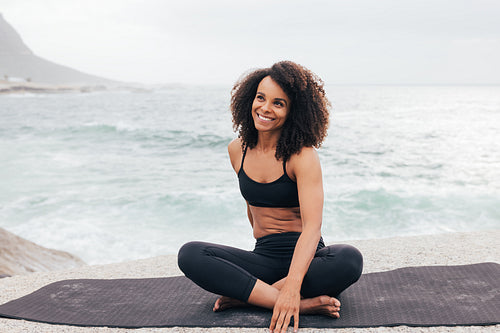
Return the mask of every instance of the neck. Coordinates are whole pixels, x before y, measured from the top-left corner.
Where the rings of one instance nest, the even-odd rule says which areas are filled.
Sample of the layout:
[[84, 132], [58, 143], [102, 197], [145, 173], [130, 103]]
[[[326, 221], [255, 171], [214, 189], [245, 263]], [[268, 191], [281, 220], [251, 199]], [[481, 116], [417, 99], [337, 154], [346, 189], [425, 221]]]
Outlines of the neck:
[[281, 132], [275, 133], [277, 132], [259, 132], [258, 135], [258, 139], [256, 147], [259, 150], [263, 151], [276, 150], [277, 144], [281, 134]]

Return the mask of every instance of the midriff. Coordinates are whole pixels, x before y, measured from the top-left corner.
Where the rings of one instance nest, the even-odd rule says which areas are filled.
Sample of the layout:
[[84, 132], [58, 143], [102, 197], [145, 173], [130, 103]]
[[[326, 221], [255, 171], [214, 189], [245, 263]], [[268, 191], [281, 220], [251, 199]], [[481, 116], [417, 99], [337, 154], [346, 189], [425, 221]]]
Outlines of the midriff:
[[302, 232], [302, 224], [300, 212], [300, 207], [285, 208], [265, 207], [258, 207], [250, 205], [250, 211], [252, 216], [253, 228], [253, 234], [256, 239], [267, 235], [286, 232]]

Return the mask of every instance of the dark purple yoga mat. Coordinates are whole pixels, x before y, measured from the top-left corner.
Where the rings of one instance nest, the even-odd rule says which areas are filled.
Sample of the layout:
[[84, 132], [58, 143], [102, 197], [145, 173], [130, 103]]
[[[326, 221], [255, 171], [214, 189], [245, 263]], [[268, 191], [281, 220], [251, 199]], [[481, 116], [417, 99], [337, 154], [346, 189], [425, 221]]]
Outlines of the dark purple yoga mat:
[[[167, 278], [99, 280], [88, 279], [59, 281], [44, 287], [28, 295], [0, 306], [0, 316], [50, 323], [84, 326], [101, 326], [130, 328], [183, 326], [188, 327], [268, 327], [272, 312], [252, 307], [228, 310], [214, 314], [211, 309], [217, 296], [203, 290], [184, 277], [169, 277]], [[473, 265], [408, 267], [385, 272], [364, 274], [357, 283], [344, 292], [339, 298], [342, 303], [341, 318], [336, 319], [315, 315], [300, 315], [300, 327], [330, 328], [392, 326], [400, 325], [423, 326], [489, 325], [500, 324], [500, 265], [495, 263], [482, 263]]]

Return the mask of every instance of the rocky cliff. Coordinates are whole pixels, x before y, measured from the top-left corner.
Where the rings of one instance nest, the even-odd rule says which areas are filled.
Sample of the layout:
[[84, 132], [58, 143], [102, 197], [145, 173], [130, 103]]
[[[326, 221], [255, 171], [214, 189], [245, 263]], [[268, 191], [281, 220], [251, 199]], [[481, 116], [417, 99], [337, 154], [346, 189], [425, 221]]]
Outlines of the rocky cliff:
[[81, 259], [69, 253], [61, 251], [45, 248], [15, 235], [1, 228], [0, 229], [0, 276], [9, 276], [29, 273], [39, 271], [49, 271], [76, 267], [86, 265]]
[[21, 37], [9, 23], [0, 15], [0, 79], [11, 78], [17, 78], [28, 79], [33, 82], [47, 83], [52, 84], [66, 84], [85, 85], [94, 84], [111, 85], [118, 82], [80, 72], [71, 68], [54, 63], [37, 56], [26, 46]]

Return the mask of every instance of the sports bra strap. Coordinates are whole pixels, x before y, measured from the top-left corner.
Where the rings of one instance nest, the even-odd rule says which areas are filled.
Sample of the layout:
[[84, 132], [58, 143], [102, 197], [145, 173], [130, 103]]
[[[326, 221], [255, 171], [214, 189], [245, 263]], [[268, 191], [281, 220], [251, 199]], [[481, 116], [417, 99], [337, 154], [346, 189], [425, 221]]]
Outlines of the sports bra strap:
[[241, 171], [243, 168], [243, 164], [246, 154], [248, 146], [246, 145], [244, 149], [241, 162], [240, 169]]

